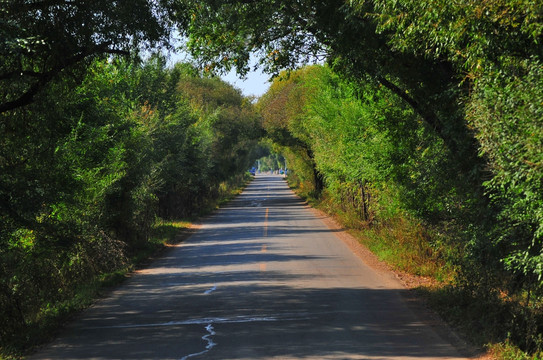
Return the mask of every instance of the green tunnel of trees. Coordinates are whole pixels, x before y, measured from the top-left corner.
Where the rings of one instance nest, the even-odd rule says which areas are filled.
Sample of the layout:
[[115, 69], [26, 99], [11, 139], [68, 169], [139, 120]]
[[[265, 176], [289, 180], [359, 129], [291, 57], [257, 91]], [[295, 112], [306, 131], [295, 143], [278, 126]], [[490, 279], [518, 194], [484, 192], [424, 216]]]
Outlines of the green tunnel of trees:
[[[310, 1], [276, 1], [188, 2], [190, 10], [184, 19], [188, 25], [188, 46], [209, 69], [236, 67], [242, 73], [248, 70], [250, 56], [256, 54], [261, 65], [271, 73], [279, 74], [283, 69], [299, 69], [281, 74], [258, 104], [267, 134], [286, 157], [292, 177], [312, 197], [328, 198], [337, 211], [355, 214], [353, 226], [384, 227], [403, 219], [422, 226], [421, 246], [454, 269], [456, 286], [475, 298], [520, 303], [520, 309], [504, 311], [495, 328], [506, 329], [497, 341], [512, 341], [526, 351], [536, 353], [542, 350], [543, 234], [543, 29], [543, 3], [519, 0], [472, 1], [408, 0]], [[301, 63], [324, 60], [328, 66], [299, 68]], [[487, 311], [471, 324], [475, 330], [486, 319]], [[457, 311], [470, 311], [470, 303], [466, 301]]]
[[[77, 281], [119, 267], [127, 250], [144, 244], [155, 219], [190, 215], [218, 192], [221, 184], [250, 167], [257, 156], [256, 145], [263, 136], [286, 158], [291, 178], [307, 195], [328, 200], [337, 212], [350, 213], [353, 227], [381, 227], [406, 218], [428, 230], [420, 237], [423, 249], [455, 269], [455, 286], [485, 298], [511, 296], [524, 305], [508, 326], [509, 339], [528, 352], [542, 351], [543, 231], [543, 3], [529, 0], [456, 1], [434, 0], [314, 1], [255, 0], [249, 1], [136, 0], [132, 1], [4, 1], [0, 6], [0, 293], [1, 315], [13, 328], [27, 326], [37, 309], [64, 295]], [[255, 105], [219, 79], [202, 74], [235, 69], [242, 75], [249, 71], [252, 56], [267, 73], [279, 75]], [[198, 64], [167, 67], [162, 57], [148, 55], [155, 49], [169, 49], [174, 28], [184, 37], [184, 46]], [[5, 340], [12, 332], [5, 326], [0, 334]], [[302, 67], [312, 61], [323, 65]]]

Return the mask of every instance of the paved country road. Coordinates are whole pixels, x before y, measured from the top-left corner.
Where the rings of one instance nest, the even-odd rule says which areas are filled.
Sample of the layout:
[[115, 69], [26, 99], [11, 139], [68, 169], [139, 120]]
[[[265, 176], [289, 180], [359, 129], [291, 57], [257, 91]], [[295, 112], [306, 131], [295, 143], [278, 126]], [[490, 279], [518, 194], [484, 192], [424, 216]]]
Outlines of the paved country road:
[[319, 219], [290, 191], [281, 177], [259, 175], [239, 197], [207, 219], [194, 235], [145, 269], [137, 273], [108, 297], [98, 302], [67, 327], [60, 337], [31, 358], [37, 359], [366, 359], [461, 359], [458, 351], [416, 316], [403, 299], [401, 285], [371, 270]]

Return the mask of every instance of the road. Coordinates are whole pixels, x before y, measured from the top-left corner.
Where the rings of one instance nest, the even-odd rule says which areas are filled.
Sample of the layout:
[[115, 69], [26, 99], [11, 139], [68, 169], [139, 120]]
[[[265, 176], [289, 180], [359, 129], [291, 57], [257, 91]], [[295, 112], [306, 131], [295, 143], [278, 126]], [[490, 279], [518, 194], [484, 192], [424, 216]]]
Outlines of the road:
[[194, 235], [143, 270], [139, 271], [122, 286], [82, 314], [80, 318], [71, 323], [57, 340], [34, 355], [32, 359], [360, 359], [461, 359], [458, 351], [423, 322], [405, 302], [402, 293], [406, 291], [400, 284], [366, 266], [336, 234], [331, 230], [290, 191], [281, 177], [259, 175], [239, 197], [204, 221], [201, 228]]

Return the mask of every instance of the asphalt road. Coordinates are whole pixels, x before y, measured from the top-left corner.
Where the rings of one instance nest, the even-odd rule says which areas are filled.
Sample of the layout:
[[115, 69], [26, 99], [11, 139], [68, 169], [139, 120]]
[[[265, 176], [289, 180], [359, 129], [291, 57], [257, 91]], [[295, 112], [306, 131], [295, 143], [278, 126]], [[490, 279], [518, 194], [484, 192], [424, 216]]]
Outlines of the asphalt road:
[[59, 338], [31, 358], [37, 359], [366, 359], [461, 359], [457, 350], [422, 321], [405, 302], [401, 285], [377, 273], [367, 266], [289, 190], [281, 177], [258, 176], [241, 196], [206, 220], [194, 235], [145, 269], [136, 274], [107, 298], [100, 301], [67, 327]]

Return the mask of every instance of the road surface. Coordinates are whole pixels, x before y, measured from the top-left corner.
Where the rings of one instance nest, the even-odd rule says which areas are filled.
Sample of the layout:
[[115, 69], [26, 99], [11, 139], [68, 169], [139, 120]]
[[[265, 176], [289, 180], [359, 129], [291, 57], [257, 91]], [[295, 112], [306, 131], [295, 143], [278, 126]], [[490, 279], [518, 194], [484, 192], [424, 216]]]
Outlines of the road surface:
[[138, 272], [122, 286], [82, 314], [80, 318], [69, 325], [60, 337], [31, 358], [37, 359], [366, 359], [461, 359], [458, 351], [416, 316], [403, 299], [401, 285], [377, 273], [364, 264], [347, 246], [290, 191], [281, 177], [259, 175], [239, 197], [207, 219], [194, 235], [145, 269]]

